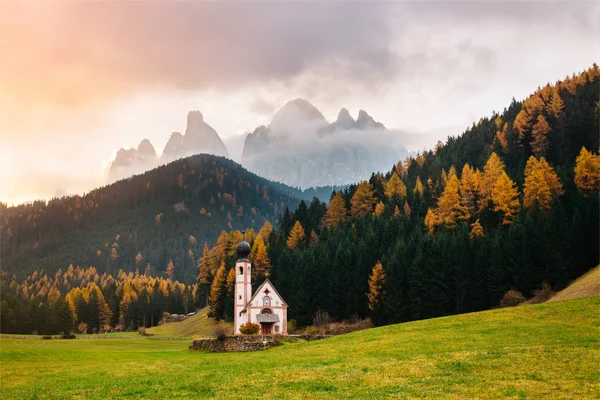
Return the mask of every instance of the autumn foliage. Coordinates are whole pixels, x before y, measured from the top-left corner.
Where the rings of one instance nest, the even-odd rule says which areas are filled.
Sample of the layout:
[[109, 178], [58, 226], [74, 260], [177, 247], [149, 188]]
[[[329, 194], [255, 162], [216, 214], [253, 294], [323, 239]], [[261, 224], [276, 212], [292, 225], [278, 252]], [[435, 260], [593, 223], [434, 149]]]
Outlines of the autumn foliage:
[[357, 218], [365, 216], [368, 213], [372, 212], [375, 201], [373, 190], [371, 185], [368, 181], [363, 181], [358, 187], [351, 200], [351, 213], [353, 217]]
[[600, 190], [600, 156], [590, 152], [583, 146], [576, 160], [575, 171], [575, 182], [579, 190], [585, 193], [598, 193]]
[[296, 221], [292, 229], [288, 238], [287, 244], [288, 248], [293, 249], [297, 247], [305, 240], [305, 233], [303, 228], [299, 221]]

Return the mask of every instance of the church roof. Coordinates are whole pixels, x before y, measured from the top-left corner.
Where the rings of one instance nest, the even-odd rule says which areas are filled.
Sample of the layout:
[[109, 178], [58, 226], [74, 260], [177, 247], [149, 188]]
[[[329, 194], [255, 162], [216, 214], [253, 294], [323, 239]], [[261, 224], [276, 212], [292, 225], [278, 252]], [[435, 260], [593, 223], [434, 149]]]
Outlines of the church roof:
[[287, 303], [285, 302], [283, 298], [278, 292], [275, 287], [272, 283], [267, 277], [264, 282], [258, 287], [248, 303], [249, 304], [252, 302], [266, 284], [269, 283], [270, 285], [281, 300], [284, 306], [288, 307]]
[[251, 248], [249, 244], [249, 243], [244, 240], [241, 241], [243, 242], [241, 242], [237, 245], [236, 250], [239, 259], [247, 259], [247, 258], [251, 252]]
[[281, 300], [283, 306], [286, 308], [288, 307], [287, 303], [285, 302], [283, 298], [277, 291], [275, 287], [270, 281], [267, 277], [264, 282], [258, 287], [246, 305], [241, 311], [241, 313], [245, 313], [247, 311], [248, 305], [250, 305], [260, 292], [264, 286], [268, 283], [270, 284], [270, 285]]
[[258, 314], [256, 317], [258, 322], [261, 323], [276, 323], [280, 322], [279, 317], [277, 314]]

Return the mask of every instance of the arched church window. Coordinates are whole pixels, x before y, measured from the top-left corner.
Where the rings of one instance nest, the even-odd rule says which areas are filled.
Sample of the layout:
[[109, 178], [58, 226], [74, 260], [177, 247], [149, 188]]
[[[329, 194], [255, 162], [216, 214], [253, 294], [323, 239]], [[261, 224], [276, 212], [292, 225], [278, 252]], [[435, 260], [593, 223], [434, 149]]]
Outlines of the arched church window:
[[266, 308], [262, 310], [261, 313], [262, 314], [272, 314], [272, 310], [268, 308]]
[[263, 302], [263, 306], [270, 306], [271, 304], [270, 297], [264, 297]]
[[243, 266], [240, 266], [239, 269], [239, 274], [242, 275], [243, 275]]

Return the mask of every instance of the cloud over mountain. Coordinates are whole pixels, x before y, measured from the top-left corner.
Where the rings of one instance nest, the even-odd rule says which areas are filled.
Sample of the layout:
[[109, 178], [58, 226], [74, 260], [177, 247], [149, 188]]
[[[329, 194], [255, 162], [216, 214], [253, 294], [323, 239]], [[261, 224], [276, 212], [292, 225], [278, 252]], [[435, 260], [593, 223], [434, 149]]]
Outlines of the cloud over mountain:
[[389, 170], [396, 162], [405, 158], [408, 154], [407, 150], [398, 140], [398, 136], [373, 119], [366, 111], [360, 110], [356, 121], [345, 108], [339, 111], [338, 118], [332, 123], [328, 123], [319, 110], [306, 100], [296, 99], [287, 103], [275, 113], [269, 125], [258, 127], [246, 137], [241, 163], [250, 170], [270, 179], [303, 188], [319, 186], [349, 184], [368, 178], [372, 172]]

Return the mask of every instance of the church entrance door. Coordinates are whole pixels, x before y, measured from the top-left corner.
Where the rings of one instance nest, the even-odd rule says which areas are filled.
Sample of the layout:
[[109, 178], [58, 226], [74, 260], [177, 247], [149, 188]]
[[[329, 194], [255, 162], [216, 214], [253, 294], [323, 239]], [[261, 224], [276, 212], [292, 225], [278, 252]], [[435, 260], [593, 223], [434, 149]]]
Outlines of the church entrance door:
[[273, 323], [261, 323], [261, 334], [264, 335], [271, 335], [272, 333]]

